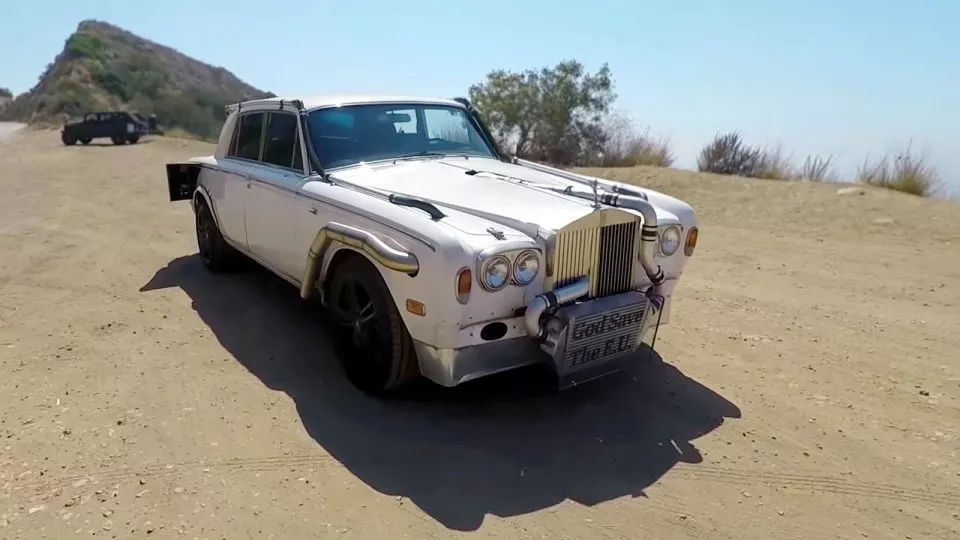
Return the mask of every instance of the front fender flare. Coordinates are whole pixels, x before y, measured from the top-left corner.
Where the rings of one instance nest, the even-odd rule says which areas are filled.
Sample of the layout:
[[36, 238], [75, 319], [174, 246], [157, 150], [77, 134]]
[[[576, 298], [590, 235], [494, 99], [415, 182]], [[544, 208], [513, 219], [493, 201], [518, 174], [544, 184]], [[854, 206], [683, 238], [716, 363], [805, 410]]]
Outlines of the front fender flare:
[[313, 295], [321, 264], [333, 241], [336, 241], [364, 254], [381, 265], [392, 270], [404, 273], [412, 277], [418, 274], [420, 266], [416, 255], [406, 250], [392, 247], [368, 231], [335, 222], [331, 222], [318, 231], [309, 249], [300, 290], [301, 297], [306, 300]]

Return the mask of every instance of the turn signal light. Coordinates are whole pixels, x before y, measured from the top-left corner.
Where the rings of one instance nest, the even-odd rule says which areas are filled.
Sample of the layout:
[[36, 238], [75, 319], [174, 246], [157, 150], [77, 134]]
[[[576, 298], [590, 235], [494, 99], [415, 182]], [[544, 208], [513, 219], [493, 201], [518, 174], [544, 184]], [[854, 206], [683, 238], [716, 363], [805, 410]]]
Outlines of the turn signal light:
[[456, 281], [456, 296], [459, 303], [464, 304], [468, 302], [472, 286], [472, 273], [470, 269], [466, 267], [464, 267], [457, 272]]
[[406, 299], [406, 310], [411, 313], [415, 315], [421, 316], [425, 316], [425, 305], [421, 302], [411, 299]]
[[692, 227], [688, 232], [685, 243], [684, 252], [686, 256], [691, 256], [693, 253], [697, 243], [698, 237], [698, 232], [699, 232], [697, 227]]

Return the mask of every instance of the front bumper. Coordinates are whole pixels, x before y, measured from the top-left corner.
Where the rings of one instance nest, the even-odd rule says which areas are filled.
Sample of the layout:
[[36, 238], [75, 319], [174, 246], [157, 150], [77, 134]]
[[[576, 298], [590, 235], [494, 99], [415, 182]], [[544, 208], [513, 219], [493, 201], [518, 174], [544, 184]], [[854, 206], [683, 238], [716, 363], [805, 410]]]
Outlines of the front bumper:
[[441, 349], [419, 341], [414, 342], [421, 373], [438, 384], [449, 387], [492, 374], [532, 364], [547, 363], [560, 378], [563, 386], [601, 375], [619, 370], [619, 360], [636, 352], [642, 343], [650, 341], [656, 328], [665, 321], [669, 314], [670, 297], [666, 298], [658, 310], [644, 293], [636, 291], [559, 306], [539, 318], [538, 328], [528, 330], [533, 337], [510, 338], [456, 349]]

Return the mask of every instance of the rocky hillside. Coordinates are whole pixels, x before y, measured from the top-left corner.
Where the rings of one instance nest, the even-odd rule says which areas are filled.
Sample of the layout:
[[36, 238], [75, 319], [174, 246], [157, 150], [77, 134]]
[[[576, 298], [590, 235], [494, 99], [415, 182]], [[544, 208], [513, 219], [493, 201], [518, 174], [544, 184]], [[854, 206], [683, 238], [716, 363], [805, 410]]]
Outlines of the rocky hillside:
[[101, 21], [88, 20], [80, 23], [76, 32], [67, 39], [63, 50], [45, 70], [34, 88], [18, 96], [0, 111], [0, 119], [32, 123], [55, 122], [93, 110], [118, 109], [136, 111], [146, 115], [155, 114], [162, 129], [178, 128], [200, 138], [209, 139], [216, 136], [224, 117], [224, 104], [274, 95], [253, 87], [239, 79], [226, 69], [209, 65], [189, 57], [173, 49], [145, 39], [125, 30]]

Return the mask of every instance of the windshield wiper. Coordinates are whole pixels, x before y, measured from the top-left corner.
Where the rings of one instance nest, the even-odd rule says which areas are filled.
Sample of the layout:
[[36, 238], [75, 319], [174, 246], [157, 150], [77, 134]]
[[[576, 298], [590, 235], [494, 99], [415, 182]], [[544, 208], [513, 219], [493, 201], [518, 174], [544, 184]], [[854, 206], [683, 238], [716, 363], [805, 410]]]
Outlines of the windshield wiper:
[[401, 159], [413, 157], [443, 157], [449, 154], [435, 151], [419, 151], [417, 152], [412, 152], [400, 154], [394, 157], [393, 159]]

